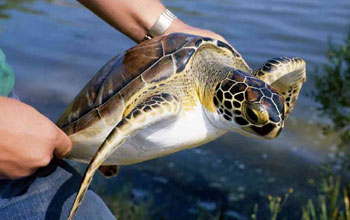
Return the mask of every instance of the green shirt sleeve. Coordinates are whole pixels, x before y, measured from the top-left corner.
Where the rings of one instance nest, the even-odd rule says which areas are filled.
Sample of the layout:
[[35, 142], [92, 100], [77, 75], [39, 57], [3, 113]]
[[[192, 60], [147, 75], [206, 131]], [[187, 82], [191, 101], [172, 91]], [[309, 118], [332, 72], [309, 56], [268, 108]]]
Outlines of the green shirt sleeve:
[[1, 49], [0, 47], [0, 96], [8, 96], [14, 86], [14, 72], [10, 65], [6, 62], [6, 58], [5, 55]]

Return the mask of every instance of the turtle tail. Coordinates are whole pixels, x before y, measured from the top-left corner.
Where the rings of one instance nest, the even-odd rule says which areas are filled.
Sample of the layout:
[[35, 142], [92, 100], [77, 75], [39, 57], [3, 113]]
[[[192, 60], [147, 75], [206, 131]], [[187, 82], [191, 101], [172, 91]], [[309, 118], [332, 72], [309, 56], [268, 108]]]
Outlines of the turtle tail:
[[68, 219], [68, 220], [72, 220], [76, 213], [86, 193], [94, 175], [97, 170], [108, 157], [114, 152], [116, 148], [123, 144], [125, 139], [125, 135], [122, 134], [116, 126], [110, 133], [106, 139], [98, 150], [95, 154], [86, 171], [82, 182], [79, 190], [72, 207], [69, 214]]

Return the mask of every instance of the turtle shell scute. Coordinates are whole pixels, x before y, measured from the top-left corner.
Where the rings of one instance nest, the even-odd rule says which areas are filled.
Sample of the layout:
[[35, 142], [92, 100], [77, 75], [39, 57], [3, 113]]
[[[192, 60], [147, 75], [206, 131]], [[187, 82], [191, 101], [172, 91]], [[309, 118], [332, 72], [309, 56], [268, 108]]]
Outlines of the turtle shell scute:
[[[120, 54], [112, 59], [98, 71], [71, 103], [56, 123], [60, 128], [66, 127], [70, 134], [75, 131], [77, 120], [81, 119], [78, 127], [83, 130], [85, 125], [91, 127], [91, 123], [84, 122], [83, 116], [103, 105], [106, 107], [118, 106], [118, 113], [124, 108], [121, 102], [125, 102], [134, 97], [133, 94], [145, 87], [147, 83], [161, 82], [163, 80], [172, 76], [180, 68], [184, 68], [192, 55], [193, 55], [196, 44], [202, 37], [193, 35], [178, 33], [157, 37], [139, 44]], [[113, 113], [104, 107], [101, 112], [101, 116], [110, 115]], [[89, 114], [88, 119], [94, 121], [91, 117], [100, 117], [95, 114]], [[174, 68], [174, 60], [176, 60], [176, 71]], [[170, 59], [171, 56], [178, 57], [174, 59]], [[112, 100], [114, 104], [107, 105]], [[174, 54], [167, 57], [166, 54]], [[183, 47], [191, 47], [186, 49]], [[113, 99], [116, 95], [117, 99]]]

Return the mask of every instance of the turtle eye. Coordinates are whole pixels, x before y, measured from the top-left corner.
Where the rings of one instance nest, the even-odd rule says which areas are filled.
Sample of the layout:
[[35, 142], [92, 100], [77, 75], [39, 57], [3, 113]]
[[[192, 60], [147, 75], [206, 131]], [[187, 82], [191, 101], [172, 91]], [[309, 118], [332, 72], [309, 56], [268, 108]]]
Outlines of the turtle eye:
[[255, 124], [257, 124], [259, 122], [259, 118], [258, 116], [252, 109], [248, 108], [247, 110], [247, 114], [249, 121], [250, 121]]
[[245, 105], [245, 115], [249, 122], [250, 122], [256, 125], [260, 125], [265, 124], [268, 120], [269, 116], [267, 110], [258, 104], [249, 103]]

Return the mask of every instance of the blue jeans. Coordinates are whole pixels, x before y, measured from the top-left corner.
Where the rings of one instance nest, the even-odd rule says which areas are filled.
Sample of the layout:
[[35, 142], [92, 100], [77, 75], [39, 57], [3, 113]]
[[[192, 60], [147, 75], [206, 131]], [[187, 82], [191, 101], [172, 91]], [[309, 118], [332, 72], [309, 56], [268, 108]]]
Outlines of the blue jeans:
[[[77, 190], [79, 189], [82, 178], [72, 167], [63, 160], [53, 159], [49, 165], [36, 171], [33, 175], [19, 180], [0, 180], [0, 220], [66, 220], [76, 195]], [[77, 220], [116, 220], [103, 201], [93, 191], [89, 189], [74, 219]]]

